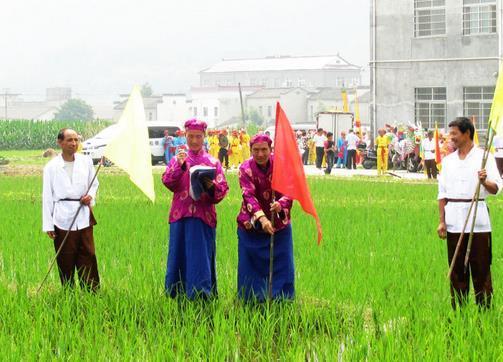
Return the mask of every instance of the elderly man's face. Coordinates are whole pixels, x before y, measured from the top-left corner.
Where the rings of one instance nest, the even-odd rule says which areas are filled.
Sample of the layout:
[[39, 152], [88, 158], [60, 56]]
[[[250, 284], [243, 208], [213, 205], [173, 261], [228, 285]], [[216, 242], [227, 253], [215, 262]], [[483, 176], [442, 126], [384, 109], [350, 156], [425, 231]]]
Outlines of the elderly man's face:
[[78, 146], [79, 142], [78, 135], [75, 131], [71, 129], [67, 129], [64, 133], [64, 139], [62, 140], [58, 140], [58, 143], [64, 154], [72, 155], [76, 153]]
[[201, 150], [204, 143], [204, 139], [205, 135], [203, 131], [197, 130], [188, 130], [186, 133], [187, 144], [190, 150], [197, 152], [197, 151]]
[[271, 149], [268, 144], [269, 143], [265, 142], [254, 143], [251, 149], [253, 158], [256, 163], [262, 166], [266, 165], [269, 159], [271, 153]]

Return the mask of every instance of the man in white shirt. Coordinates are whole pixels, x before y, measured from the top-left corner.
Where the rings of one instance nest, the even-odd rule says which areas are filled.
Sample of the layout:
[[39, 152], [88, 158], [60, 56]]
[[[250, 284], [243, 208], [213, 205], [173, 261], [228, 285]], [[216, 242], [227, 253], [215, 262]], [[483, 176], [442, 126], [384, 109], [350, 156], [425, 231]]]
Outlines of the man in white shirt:
[[[57, 259], [60, 278], [63, 286], [74, 286], [74, 271], [77, 270], [81, 286], [93, 291], [99, 287], [99, 279], [93, 234], [93, 227], [96, 223], [91, 208], [94, 202], [99, 183], [97, 179], [90, 185], [95, 173], [92, 161], [89, 157], [77, 153], [78, 145], [78, 135], [74, 130], [65, 128], [59, 131], [57, 141], [63, 153], [52, 159], [44, 168], [42, 205], [43, 213], [43, 230], [54, 242], [55, 251], [59, 249], [67, 232], [71, 228], [67, 239]], [[78, 211], [73, 227], [72, 221]], [[80, 204], [84, 205], [78, 212]]]
[[503, 137], [501, 136], [496, 135], [494, 138], [493, 143], [494, 149], [495, 147], [495, 151], [494, 158], [495, 156], [497, 166], [501, 176], [503, 177]]
[[359, 137], [355, 135], [353, 129], [350, 129], [347, 138], [347, 162], [346, 167], [349, 169], [356, 169], [356, 152], [357, 146], [360, 141]]
[[490, 268], [491, 262], [491, 226], [488, 209], [485, 200], [487, 196], [496, 194], [500, 191], [503, 184], [495, 163], [494, 157], [490, 154], [485, 169], [481, 169], [484, 150], [475, 146], [473, 141], [474, 133], [474, 126], [468, 118], [459, 117], [449, 124], [451, 140], [454, 144], [457, 150], [444, 158], [442, 162], [442, 171], [438, 178], [439, 188], [438, 196], [440, 221], [437, 231], [440, 238], [447, 238], [448, 260], [450, 265], [471, 204], [472, 199], [480, 180], [481, 186], [472, 246], [467, 273], [464, 270], [464, 261], [466, 253], [468, 239], [472, 224], [474, 208], [467, 224], [459, 253], [456, 259], [451, 277], [451, 299], [452, 307], [456, 309], [456, 301], [461, 306], [467, 298], [471, 273], [477, 304], [481, 307], [490, 307], [491, 299], [493, 293]]
[[428, 179], [437, 179], [437, 169], [435, 157], [435, 142], [433, 138], [433, 131], [428, 131], [427, 137], [422, 141], [422, 145], [424, 156], [424, 165], [427, 172]]
[[322, 162], [324, 154], [324, 148], [325, 142], [327, 139], [324, 133], [323, 128], [319, 128], [316, 134], [314, 135], [313, 140], [315, 144], [316, 152], [316, 167], [320, 170], [322, 166]]

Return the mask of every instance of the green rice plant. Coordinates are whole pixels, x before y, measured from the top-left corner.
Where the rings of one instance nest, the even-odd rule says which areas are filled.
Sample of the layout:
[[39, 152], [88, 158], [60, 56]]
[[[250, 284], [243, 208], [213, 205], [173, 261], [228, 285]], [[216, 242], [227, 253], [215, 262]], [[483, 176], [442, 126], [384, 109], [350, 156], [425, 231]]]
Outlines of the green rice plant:
[[133, 186], [126, 176], [106, 168], [100, 176], [100, 189], [95, 212], [98, 220], [95, 236], [102, 287], [96, 296], [78, 290], [62, 291], [54, 270], [40, 295], [34, 294], [54, 253], [52, 242], [41, 230], [41, 176], [0, 176], [0, 356], [5, 360], [58, 359], [93, 360], [337, 360], [499, 360], [503, 354], [503, 310], [501, 302], [502, 252], [498, 242], [503, 232], [503, 202], [492, 198], [490, 205], [494, 231], [493, 270], [495, 301], [493, 310], [479, 313], [473, 302], [461, 311], [451, 311], [447, 274], [446, 243], [436, 237], [437, 216], [436, 185], [429, 183], [363, 179], [309, 178], [310, 187], [323, 226], [324, 241], [317, 247], [315, 222], [294, 205], [293, 224], [297, 296], [294, 302], [246, 306], [236, 298], [237, 256], [236, 217], [242, 200], [236, 175], [228, 175], [230, 194], [218, 207], [217, 248], [218, 299], [205, 304], [169, 299], [163, 295], [169, 228], [167, 218], [172, 196], [160, 182], [160, 173], [156, 174], [157, 203], [152, 204]]

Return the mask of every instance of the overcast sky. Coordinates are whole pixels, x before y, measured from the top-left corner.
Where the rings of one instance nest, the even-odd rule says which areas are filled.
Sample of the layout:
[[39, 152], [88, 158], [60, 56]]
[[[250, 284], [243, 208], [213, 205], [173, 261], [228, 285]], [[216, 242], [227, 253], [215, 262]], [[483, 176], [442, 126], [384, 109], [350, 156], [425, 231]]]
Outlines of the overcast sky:
[[11, 92], [44, 96], [46, 87], [69, 86], [78, 97], [114, 99], [118, 93], [129, 92], [133, 84], [149, 82], [156, 93], [187, 92], [191, 85], [198, 85], [198, 72], [224, 58], [264, 57], [270, 55], [325, 55], [338, 53], [352, 63], [364, 66], [368, 75], [369, 45], [369, 0], [144, 0], [140, 1], [120, 0], [3, 0], [0, 10], [0, 91], [7, 87]]

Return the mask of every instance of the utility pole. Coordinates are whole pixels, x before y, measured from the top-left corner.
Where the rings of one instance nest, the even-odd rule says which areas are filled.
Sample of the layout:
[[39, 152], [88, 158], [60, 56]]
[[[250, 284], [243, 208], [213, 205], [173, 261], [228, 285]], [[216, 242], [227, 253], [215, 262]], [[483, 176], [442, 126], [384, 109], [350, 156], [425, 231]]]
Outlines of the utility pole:
[[243, 127], [244, 128], [246, 129], [246, 124], [244, 108], [242, 94], [241, 85], [242, 84], [238, 83], [239, 94], [240, 98], [241, 111]]
[[0, 94], [0, 96], [3, 96], [4, 98], [4, 119], [7, 120], [8, 118], [8, 97], [13, 97], [21, 95], [19, 94], [9, 93], [9, 91], [8, 89], [4, 89], [4, 93]]

